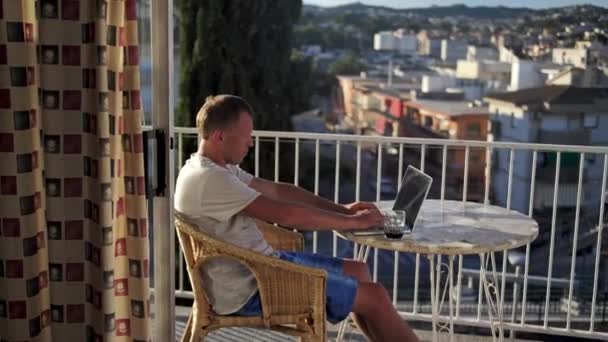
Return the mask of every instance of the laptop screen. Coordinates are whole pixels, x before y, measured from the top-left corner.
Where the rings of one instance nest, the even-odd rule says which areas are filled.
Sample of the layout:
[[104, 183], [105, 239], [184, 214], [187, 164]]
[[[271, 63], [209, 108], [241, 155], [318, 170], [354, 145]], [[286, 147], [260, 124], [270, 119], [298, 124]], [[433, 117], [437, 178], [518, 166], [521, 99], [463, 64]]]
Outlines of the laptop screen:
[[398, 194], [393, 207], [393, 210], [404, 210], [406, 213], [406, 225], [412, 230], [420, 209], [428, 193], [432, 182], [432, 178], [412, 166], [408, 166], [402, 181], [401, 187]]

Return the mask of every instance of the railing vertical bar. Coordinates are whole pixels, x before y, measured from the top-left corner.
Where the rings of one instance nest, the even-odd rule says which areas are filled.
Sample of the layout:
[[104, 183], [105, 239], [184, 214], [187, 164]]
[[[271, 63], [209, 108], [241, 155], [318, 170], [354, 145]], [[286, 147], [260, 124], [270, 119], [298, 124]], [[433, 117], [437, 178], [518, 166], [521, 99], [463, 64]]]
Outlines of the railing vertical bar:
[[261, 137], [257, 136], [255, 138], [255, 162], [254, 160], [255, 168], [254, 173], [256, 177], [259, 177], [259, 162], [260, 138]]
[[398, 166], [397, 185], [398, 189], [400, 189], [402, 184], [403, 164], [403, 152], [404, 154], [403, 148], [403, 144], [401, 144], [400, 143], [399, 148]]
[[[511, 310], [511, 318], [510, 322], [513, 323], [515, 322], [515, 318], [518, 299], [519, 279], [520, 270], [520, 266], [518, 264], [515, 268], [515, 279], [513, 283], [512, 307]], [[509, 337], [511, 341], [514, 341], [515, 337], [515, 330], [511, 328]], [[503, 292], [502, 296], [504, 297], [505, 295]]]
[[[376, 191], [376, 202], [380, 202], [381, 187], [382, 165], [382, 144], [378, 142], [377, 151], [377, 168]], [[378, 274], [378, 249], [374, 247], [373, 277], [373, 281], [376, 282]]]
[[277, 182], [279, 181], [279, 137], [275, 137], [275, 148], [274, 155], [275, 153], [274, 181]]
[[546, 299], [545, 305], [544, 324], [544, 328], [548, 328], [548, 321], [550, 298], [551, 281], [553, 268], [554, 242], [555, 238], [556, 222], [557, 207], [558, 199], [559, 181], [561, 158], [561, 152], [557, 152], [555, 177], [554, 188], [553, 207], [552, 216], [550, 245], [548, 271], [547, 276]]
[[437, 262], [435, 266], [436, 277], [435, 288], [434, 290], [436, 294], [436, 301], [435, 305], [437, 306], [437, 312], [436, 310], [438, 317], [441, 313], [441, 309], [439, 303], [441, 303], [441, 297], [442, 295], [440, 290], [441, 286], [441, 282], [442, 256], [443, 255], [439, 254], [435, 257], [437, 258]]
[[294, 167], [294, 179], [293, 181], [294, 185], [298, 186], [299, 184], [299, 157], [300, 151], [299, 144], [300, 146], [299, 140], [301, 139], [297, 137], [295, 140], [295, 144]]
[[[398, 251], [394, 251], [394, 258], [393, 281], [393, 305], [396, 306], [398, 298], [398, 281], [399, 265], [400, 255]], [[398, 175], [397, 184], [399, 190], [401, 187], [401, 180], [403, 169], [403, 144], [399, 144], [399, 150], [398, 171]]]
[[604, 161], [603, 170], [602, 183], [600, 191], [600, 205], [597, 237], [596, 250], [595, 266], [594, 275], [594, 281], [591, 305], [590, 327], [589, 331], [592, 332], [594, 331], [595, 314], [595, 309], [598, 287], [599, 264], [601, 252], [602, 240], [602, 236], [604, 225], [604, 215], [603, 217], [605, 207], [606, 195], [606, 191], [608, 168], [608, 153], [604, 155]]
[[[524, 282], [522, 290], [522, 306], [521, 321], [521, 325], [525, 324], [527, 301], [528, 277], [530, 252], [531, 246], [529, 242], [526, 247], [525, 262], [524, 267]], [[535, 149], [533, 152], [532, 164], [531, 177], [531, 182], [529, 204], [529, 217], [533, 217], [534, 204], [535, 188], [536, 167], [538, 154]]]
[[468, 191], [468, 183], [469, 163], [470, 147], [466, 145], [465, 152], [465, 162], [464, 166], [463, 183], [463, 196], [462, 198], [463, 204], [466, 203], [467, 199]]
[[478, 298], [477, 315], [477, 319], [478, 323], [481, 319], [482, 306], [483, 296], [483, 283], [482, 281], [484, 274], [486, 260], [487, 259], [483, 257], [483, 254], [480, 254], [480, 269], [479, 274], [480, 274], [478, 286]]
[[426, 145], [422, 144], [424, 145], [421, 145], [421, 159], [420, 170], [423, 172], [425, 172], [425, 168], [426, 154]]
[[485, 180], [484, 201], [484, 205], [488, 205], [489, 203], [490, 187], [491, 169], [492, 165], [491, 166], [492, 156], [492, 148], [488, 146], [486, 149], [486, 165], [484, 177], [485, 177], [484, 182]]
[[182, 167], [183, 165], [183, 133], [179, 132], [175, 132], [178, 136], [178, 167]]
[[[314, 194], [317, 195], [319, 194], [319, 171], [320, 149], [320, 140], [316, 138], [315, 143], [315, 159], [314, 190]], [[318, 232], [314, 230], [313, 235], [313, 253], [317, 254], [318, 236]]]
[[[178, 291], [183, 291], [184, 289], [183, 263], [184, 261], [181, 247], [178, 251], [177, 259], [179, 263], [178, 286]], [[178, 138], [178, 145], [177, 150], [178, 156], [178, 167], [182, 167], [183, 163], [183, 133], [179, 132], [175, 132]]]
[[[419, 285], [420, 263], [420, 254], [416, 252], [415, 267], [414, 290], [414, 299], [413, 312], [414, 314], [418, 312], [418, 305]], [[425, 170], [426, 146], [426, 145], [421, 145], [420, 164], [420, 169], [423, 173]], [[399, 183], [401, 183], [401, 173], [400, 175]], [[431, 270], [432, 272], [432, 267]]]
[[[489, 205], [490, 182], [491, 174], [491, 164], [492, 150], [489, 145], [486, 149], [486, 164], [484, 176], [485, 187], [484, 192], [484, 205]], [[478, 290], [478, 298], [477, 317], [477, 321], [481, 320], [482, 305], [483, 297], [483, 287], [482, 278], [481, 275], [479, 279]], [[480, 264], [480, 275], [482, 274], [484, 265]], [[483, 258], [481, 258], [481, 262], [485, 262]]]
[[[459, 254], [458, 261], [458, 268], [456, 289], [457, 293], [456, 302], [456, 320], [460, 317], [461, 298], [462, 286], [461, 287], [462, 279], [463, 256]], [[463, 179], [463, 206], [466, 206], [467, 196], [468, 180], [469, 168], [470, 146], [465, 146], [465, 161]]]
[[509, 162], [507, 191], [507, 199], [506, 206], [507, 210], [511, 210], [512, 187], [513, 170], [514, 158], [514, 149], [510, 149]]
[[441, 189], [441, 194], [440, 196], [442, 203], [445, 198], [445, 186], [447, 174], [446, 175], [447, 159], [447, 145], [443, 145], [442, 162], [442, 168]]
[[[362, 151], [361, 142], [357, 140], [356, 163], [356, 169], [355, 200], [357, 203], [360, 199], [360, 187], [361, 167], [361, 149]], [[353, 258], [356, 258], [357, 252], [358, 244], [354, 243], [353, 246]]]
[[398, 272], [399, 256], [399, 252], [395, 251], [394, 254], [393, 276], [393, 292], [392, 297], [393, 305], [395, 306], [397, 305], [397, 301], [398, 281]]
[[580, 152], [579, 159], [579, 175], [578, 179], [577, 200], [575, 212], [575, 219], [572, 252], [571, 267], [569, 288], [568, 303], [568, 308], [566, 322], [566, 330], [570, 329], [571, 313], [571, 307], [573, 292], [574, 277], [576, 269], [576, 260], [577, 250], [578, 234], [580, 219], [580, 203], [581, 199], [584, 164], [585, 154]]
[[[336, 142], [336, 153], [335, 174], [334, 197], [334, 202], [339, 204], [339, 194], [340, 172], [340, 149], [341, 145], [339, 139]], [[337, 235], [335, 231], [333, 231], [333, 248], [332, 253], [333, 257], [337, 257], [337, 249], [338, 239]]]
[[[514, 163], [515, 153], [514, 149], [511, 149], [509, 156], [508, 184], [507, 195], [507, 210], [510, 210], [511, 208], [512, 191], [513, 179]], [[508, 252], [506, 249], [503, 253], [502, 267], [501, 284], [501, 294], [503, 294], [500, 299], [501, 300], [500, 307], [504, 309], [504, 301], [505, 295], [504, 297], [506, 286], [506, 280], [507, 258]]]

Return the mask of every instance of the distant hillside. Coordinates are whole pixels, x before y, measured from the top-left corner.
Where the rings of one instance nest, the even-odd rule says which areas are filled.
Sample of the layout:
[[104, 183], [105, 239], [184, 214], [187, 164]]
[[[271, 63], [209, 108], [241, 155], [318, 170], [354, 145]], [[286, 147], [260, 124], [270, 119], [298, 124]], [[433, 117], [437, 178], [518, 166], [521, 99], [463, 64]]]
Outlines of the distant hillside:
[[574, 6], [539, 10], [527, 8], [522, 8], [506, 7], [502, 6], [494, 7], [481, 6], [477, 7], [471, 7], [461, 4], [449, 6], [433, 6], [425, 8], [401, 9], [396, 9], [387, 7], [366, 5], [358, 2], [332, 7], [322, 7], [311, 5], [304, 5], [303, 9], [305, 13], [326, 16], [333, 16], [347, 14], [374, 15], [385, 16], [406, 16], [415, 15], [425, 17], [436, 17], [459, 16], [481, 19], [502, 19], [517, 18], [526, 15], [543, 15], [548, 13], [577, 11], [586, 12], [602, 13], [608, 16], [608, 8], [589, 5]]

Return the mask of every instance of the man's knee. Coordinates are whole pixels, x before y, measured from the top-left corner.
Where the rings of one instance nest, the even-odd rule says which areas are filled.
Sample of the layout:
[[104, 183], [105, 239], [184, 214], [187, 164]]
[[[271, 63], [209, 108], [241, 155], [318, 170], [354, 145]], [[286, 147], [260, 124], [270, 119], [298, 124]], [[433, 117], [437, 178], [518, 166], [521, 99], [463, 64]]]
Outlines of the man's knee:
[[344, 268], [345, 273], [356, 278], [360, 281], [364, 281], [369, 282], [371, 278], [368, 265], [363, 262], [353, 260], [349, 260], [344, 262]]

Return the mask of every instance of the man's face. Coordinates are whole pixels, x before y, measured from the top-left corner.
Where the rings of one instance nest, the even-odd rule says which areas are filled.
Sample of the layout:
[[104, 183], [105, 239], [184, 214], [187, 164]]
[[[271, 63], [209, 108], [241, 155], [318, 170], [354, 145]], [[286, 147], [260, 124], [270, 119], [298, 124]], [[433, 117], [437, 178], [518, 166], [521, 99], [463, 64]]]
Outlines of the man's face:
[[247, 154], [249, 150], [249, 148], [253, 146], [252, 134], [253, 128], [253, 123], [251, 115], [246, 112], [241, 112], [240, 115], [239, 120], [228, 128], [223, 133], [224, 157], [226, 163], [236, 165], [240, 164]]

